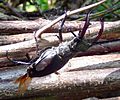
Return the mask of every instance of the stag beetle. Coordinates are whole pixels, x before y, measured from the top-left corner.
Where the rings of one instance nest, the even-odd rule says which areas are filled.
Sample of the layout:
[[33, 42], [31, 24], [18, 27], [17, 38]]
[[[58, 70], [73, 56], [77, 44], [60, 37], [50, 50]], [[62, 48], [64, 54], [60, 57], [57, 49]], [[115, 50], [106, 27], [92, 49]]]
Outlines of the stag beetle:
[[[46, 48], [40, 52], [36, 58], [31, 62], [27, 63], [15, 61], [12, 62], [23, 64], [29, 65], [29, 67], [27, 69], [27, 73], [24, 75], [20, 77], [16, 80], [16, 83], [19, 83], [19, 90], [25, 90], [27, 88], [28, 84], [33, 77], [42, 77], [58, 71], [60, 69], [75, 55], [79, 52], [84, 52], [90, 48], [90, 47], [94, 45], [95, 42], [99, 39], [102, 34], [104, 25], [104, 21], [102, 19], [100, 20], [101, 24], [101, 29], [99, 31], [97, 36], [89, 42], [88, 39], [85, 39], [84, 36], [88, 27], [90, 24], [89, 14], [87, 14], [85, 19], [85, 23], [82, 30], [80, 31], [79, 31], [78, 35], [75, 35], [72, 31], [72, 33], [74, 36], [74, 38], [72, 40], [64, 42], [62, 42], [56, 47], [50, 47]], [[62, 36], [61, 34], [60, 37]], [[61, 39], [62, 41], [62, 38]]]

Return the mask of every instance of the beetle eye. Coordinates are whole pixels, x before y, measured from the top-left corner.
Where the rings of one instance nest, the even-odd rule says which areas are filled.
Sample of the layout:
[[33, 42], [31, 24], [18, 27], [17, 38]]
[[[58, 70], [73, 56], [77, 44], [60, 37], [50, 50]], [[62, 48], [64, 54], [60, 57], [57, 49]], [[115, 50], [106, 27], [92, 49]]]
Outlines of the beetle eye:
[[33, 68], [32, 67], [28, 67], [27, 72], [28, 75], [31, 76], [32, 76], [33, 72]]

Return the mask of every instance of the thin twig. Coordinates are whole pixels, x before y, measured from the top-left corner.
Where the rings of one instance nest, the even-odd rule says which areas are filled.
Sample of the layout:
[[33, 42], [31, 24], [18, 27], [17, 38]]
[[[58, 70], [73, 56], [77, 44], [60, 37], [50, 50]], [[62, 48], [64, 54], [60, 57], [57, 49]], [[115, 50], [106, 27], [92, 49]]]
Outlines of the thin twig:
[[[105, 10], [98, 12], [95, 13], [90, 15], [91, 20], [92, 19], [102, 16], [106, 16], [106, 15], [119, 9], [120, 9], [120, 6], [119, 5], [115, 5], [115, 6], [109, 8]], [[79, 20], [83, 20], [85, 17], [84, 15], [81, 19], [80, 17]], [[118, 16], [119, 16], [119, 15], [118, 14]]]
[[[53, 21], [49, 24], [40, 29], [36, 32], [36, 38], [42, 37], [41, 36], [41, 35], [44, 31], [52, 26], [61, 20], [66, 16], [66, 14], [63, 14], [63, 15], [59, 17]], [[68, 11], [67, 13], [67, 16], [69, 16], [79, 12], [81, 12], [94, 7], [99, 5], [105, 2], [107, 0], [102, 0], [102, 1], [92, 4], [88, 6], [83, 7], [72, 11]]]
[[[104, 2], [102, 5], [102, 6], [107, 9], [111, 8], [108, 6], [110, 5], [105, 4]], [[120, 17], [117, 13], [113, 11], [114, 12], [111, 12], [113, 16], [114, 14], [116, 17]], [[96, 0], [98, 1], [100, 0]]]

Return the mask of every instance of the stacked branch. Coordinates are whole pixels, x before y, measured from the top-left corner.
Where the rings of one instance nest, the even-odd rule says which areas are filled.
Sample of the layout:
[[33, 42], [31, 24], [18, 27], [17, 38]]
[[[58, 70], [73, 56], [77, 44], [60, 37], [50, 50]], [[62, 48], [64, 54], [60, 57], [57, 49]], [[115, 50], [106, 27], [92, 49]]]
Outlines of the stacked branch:
[[[32, 26], [33, 25], [30, 25], [31, 27], [29, 27], [29, 24], [31, 21], [29, 22], [30, 21], [25, 22], [26, 24], [26, 25], [22, 23], [24, 22], [23, 21], [18, 23], [18, 21], [6, 21], [4, 25], [2, 26], [6, 27], [9, 31], [4, 30], [6, 32], [4, 33], [1, 32], [1, 34], [2, 34], [0, 38], [0, 45], [3, 45], [16, 43], [25, 41], [29, 40], [34, 39], [34, 34], [32, 33], [29, 33], [29, 30], [28, 32], [26, 28], [27, 33], [22, 33], [22, 27], [26, 27], [27, 26], [27, 27], [31, 28], [32, 32], [33, 32], [34, 28], [33, 27], [37, 25], [36, 24]], [[104, 33], [103, 33], [101, 38], [104, 39], [110, 40], [111, 39], [116, 39], [120, 37], [120, 21], [116, 21], [114, 22], [104, 22], [105, 27], [104, 28]], [[79, 32], [76, 30], [82, 29], [84, 24], [84, 22], [82, 21], [66, 21], [64, 26], [63, 29], [63, 36], [64, 38], [65, 36], [68, 41], [70, 37], [71, 39], [71, 35], [66, 35], [64, 36], [64, 33], [67, 33], [72, 34], [70, 33], [69, 33], [69, 29], [73, 30], [71, 31], [76, 31], [77, 34]], [[92, 21], [90, 26], [87, 31], [88, 36], [92, 36], [96, 33], [97, 33], [100, 27], [100, 23], [95, 21]], [[49, 29], [48, 34], [46, 30], [44, 34], [43, 33], [43, 38], [48, 37], [48, 35], [53, 36], [53, 39], [57, 33], [58, 35], [59, 26], [60, 28], [60, 23], [58, 24], [57, 22], [57, 25], [53, 25], [55, 26], [49, 28], [48, 31]], [[7, 25], [13, 28], [15, 33], [16, 29], [14, 27], [18, 26], [16, 25], [17, 24], [21, 26], [18, 30], [20, 30], [21, 34], [14, 33], [16, 34], [14, 35], [13, 36], [11, 32], [11, 35], [7, 35], [10, 30], [10, 33], [12, 29], [6, 26], [6, 25]], [[40, 19], [43, 20], [44, 23], [44, 19]], [[15, 24], [13, 23], [17, 23]], [[2, 28], [4, 27], [0, 27]], [[1, 30], [3, 31], [3, 29]], [[9, 25], [10, 24], [12, 25]], [[41, 24], [40, 25], [41, 27]]]
[[[50, 98], [53, 99], [81, 99], [94, 96], [94, 97], [103, 98], [111, 96], [116, 96], [120, 95], [119, 85], [120, 81], [119, 64], [120, 66], [120, 54], [118, 53], [120, 50], [120, 21], [110, 22], [105, 22], [104, 31], [98, 43], [88, 50], [87, 51], [78, 53], [77, 57], [73, 58], [59, 71], [60, 75], [52, 74], [44, 77], [38, 78], [33, 78], [28, 90], [23, 94], [18, 94], [18, 86], [14, 82], [18, 77], [26, 73], [26, 66], [14, 66], [6, 57], [6, 52], [8, 52], [8, 56], [17, 60], [27, 61], [25, 55], [29, 52], [31, 56], [35, 56], [36, 44], [34, 37], [33, 31], [37, 30], [35, 37], [37, 37], [39, 44], [39, 49], [42, 49], [48, 46], [57, 46], [59, 43], [59, 39], [55, 36], [59, 33], [51, 33], [54, 32], [58, 32], [59, 23], [58, 22], [64, 18], [65, 14], [55, 20], [51, 21], [41, 19], [34, 21], [21, 21], [23, 22], [17, 21], [1, 21], [0, 24], [3, 27], [0, 27], [0, 31], [2, 34], [0, 42], [0, 56], [0, 99], [11, 99], [20, 98], [18, 99], [26, 98], [37, 97], [41, 99], [44, 97], [46, 99]], [[84, 22], [71, 22], [67, 21], [64, 26], [63, 31], [68, 33], [63, 34], [64, 41], [72, 40], [73, 36], [70, 32], [68, 34], [69, 28], [76, 32], [74, 33], [78, 35], [79, 27], [83, 28]], [[87, 31], [86, 38], [93, 38], [96, 34], [100, 28], [99, 22], [91, 22], [91, 25]], [[98, 5], [106, 1], [107, 0], [103, 0], [95, 4], [73, 11], [67, 13], [68, 16], [78, 12], [86, 10]], [[13, 66], [10, 68], [3, 67], [5, 66]], [[42, 39], [38, 38], [42, 36]], [[92, 56], [94, 55], [100, 55], [98, 56]], [[84, 55], [86, 57], [80, 57]], [[107, 53], [112, 53], [107, 55]], [[101, 55], [105, 53], [106, 55]], [[46, 21], [43, 23], [41, 22]], [[48, 32], [50, 33], [43, 33]]]
[[15, 79], [20, 76], [26, 73], [26, 67], [24, 66], [18, 66], [13, 68], [5, 69], [0, 71], [0, 78], [1, 76], [0, 83], [0, 99], [4, 99], [27, 98], [36, 97], [40, 98], [44, 97], [45, 99], [49, 98], [56, 99], [75, 99], [73, 100], [80, 99], [90, 97], [95, 96], [93, 97], [103, 98], [111, 96], [115, 96], [120, 95], [120, 84], [119, 86], [120, 78], [120, 70], [119, 66], [120, 62], [120, 54], [108, 54], [110, 55], [94, 56], [84, 57], [71, 59], [65, 66], [65, 67], [58, 72], [60, 73], [59, 75], [53, 74], [40, 78], [33, 78], [28, 90], [23, 95], [17, 94], [18, 90], [17, 84], [14, 84]]
[[[9, 52], [9, 56], [13, 56], [16, 55], [18, 56], [22, 54], [22, 56], [24, 51], [24, 55], [25, 54], [29, 52], [35, 51], [36, 49], [36, 42], [32, 33], [30, 33], [32, 34], [27, 36], [29, 37], [23, 37], [28, 35], [26, 34], [17, 35], [11, 36], [4, 36], [0, 37], [2, 38], [1, 40], [3, 44], [4, 42], [2, 41], [7, 40], [7, 42], [11, 43], [12, 42], [17, 42], [19, 43], [15, 43], [13, 44], [0, 46], [0, 57], [5, 57], [6, 55], [7, 50]], [[120, 30], [119, 31], [120, 27], [120, 21], [115, 21], [117, 22], [106, 22], [104, 26], [104, 31], [101, 38], [101, 41], [105, 40], [109, 41], [107, 40], [112, 40], [119, 39], [120, 37], [120, 32], [119, 34]], [[52, 34], [54, 33], [49, 34], [47, 33], [42, 35], [42, 39], [38, 39], [39, 44], [39, 48], [41, 49], [47, 46], [54, 46], [59, 44], [59, 39], [54, 35], [57, 35], [57, 33]], [[88, 28], [87, 32], [87, 36], [85, 37], [90, 37], [95, 36], [100, 28], [100, 27], [99, 23], [95, 24], [94, 24], [89, 28]], [[64, 41], [71, 40], [74, 36], [70, 33], [63, 34], [63, 37]], [[12, 38], [16, 37], [14, 38], [16, 39], [12, 39], [13, 41], [10, 40], [12, 36]], [[119, 46], [120, 45], [116, 45], [117, 48], [119, 48]], [[78, 31], [74, 33], [77, 34], [78, 34], [78, 32]], [[29, 41], [25, 41], [26, 38]], [[20, 39], [18, 39], [19, 37], [20, 35]], [[24, 41], [23, 42], [19, 42], [20, 41]], [[3, 39], [6, 38], [8, 39]], [[114, 42], [113, 44], [115, 45]], [[116, 43], [118, 44], [118, 42]]]
[[[116, 40], [116, 41], [104, 43], [105, 42], [98, 44], [95, 45], [85, 52], [81, 52], [77, 54], [79, 55], [76, 55], [80, 57], [83, 56], [87, 56], [96, 55], [100, 55], [109, 53], [118, 52], [120, 51], [120, 40]], [[26, 52], [22, 52], [23, 50], [20, 52], [19, 51], [15, 52], [13, 50], [12, 54], [11, 52], [7, 53], [9, 54], [8, 56], [12, 56], [10, 57], [16, 60], [19, 60], [28, 61], [27, 56], [26, 58], [26, 53], [28, 52], [24, 53]], [[15, 64], [11, 62], [6, 58], [8, 57], [2, 57], [0, 60], [0, 67], [8, 66], [12, 66]], [[28, 54], [31, 55], [33, 57], [35, 57], [36, 56], [36, 52], [32, 52]], [[28, 49], [24, 49], [24, 51], [27, 51], [27, 50], [30, 51]], [[50, 46], [50, 44], [46, 44], [46, 46]], [[35, 50], [35, 49], [36, 48], [32, 49]], [[5, 56], [6, 54], [6, 53], [4, 54]], [[1, 56], [3, 56], [2, 53]], [[45, 46], [44, 44], [43, 47]]]

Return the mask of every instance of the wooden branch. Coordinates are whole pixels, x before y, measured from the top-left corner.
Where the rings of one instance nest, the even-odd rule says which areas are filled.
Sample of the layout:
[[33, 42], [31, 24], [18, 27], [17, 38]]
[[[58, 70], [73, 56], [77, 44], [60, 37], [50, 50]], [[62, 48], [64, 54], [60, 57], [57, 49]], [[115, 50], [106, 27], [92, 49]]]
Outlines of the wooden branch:
[[4, 45], [16, 43], [25, 41], [33, 39], [34, 37], [33, 33], [26, 33], [28, 34], [24, 33], [23, 34], [9, 35], [4, 35], [0, 36], [0, 45]]
[[[109, 35], [111, 33], [113, 34], [113, 33], [119, 33], [120, 32], [120, 20], [114, 22], [106, 22], [104, 27], [104, 33], [108, 33]], [[93, 26], [95, 25], [96, 27], [95, 26], [93, 30], [90, 31], [90, 33], [96, 33], [96, 31], [98, 31], [98, 29], [100, 29], [100, 24], [95, 24]], [[103, 35], [106, 35], [106, 34], [103, 34]], [[94, 30], [96, 30], [95, 32]], [[93, 28], [91, 27], [91, 28]], [[116, 25], [116, 26], [115, 25]], [[93, 32], [94, 31], [94, 32]], [[113, 36], [114, 36], [114, 35]]]
[[60, 72], [64, 72], [65, 70], [65, 72], [76, 71], [80, 71], [84, 70], [82, 71], [89, 70], [103, 69], [112, 68], [119, 68], [120, 58], [120, 54], [118, 53], [114, 54], [110, 54], [102, 55], [89, 56], [77, 57], [70, 59], [68, 63], [63, 67], [64, 68], [60, 70]]
[[[76, 55], [80, 57], [82, 56], [86, 56], [97, 55], [105, 54], [109, 53], [118, 52], [120, 51], [120, 41], [113, 41], [115, 42], [110, 42], [97, 45], [95, 45], [85, 52], [81, 52]], [[14, 52], [10, 52], [9, 51], [8, 56], [12, 56], [11, 59], [14, 58], [12, 59], [19, 60], [28, 61], [25, 55], [26, 55], [26, 52], [22, 52], [22, 51], [18, 53], [19, 52], [16, 52], [12, 51]], [[15, 64], [11, 62], [5, 57], [1, 58], [0, 57], [0, 67], [12, 66]], [[31, 55], [33, 57], [35, 57], [35, 53], [33, 52], [28, 54]], [[3, 56], [1, 53], [1, 57]]]
[[[49, 28], [53, 26], [53, 25], [57, 23], [65, 17], [65, 14], [63, 14], [63, 15], [59, 17], [53, 21], [51, 22], [47, 20], [40, 19], [35, 21], [22, 21], [22, 23], [19, 21], [14, 22], [14, 25], [11, 20], [11, 22], [9, 21], [10, 22], [6, 21], [1, 21], [0, 26], [1, 26], [0, 28], [0, 32], [7, 33], [19, 33], [32, 32], [37, 30], [36, 34], [36, 38], [37, 37], [41, 36], [39, 35], [46, 31], [47, 32], [51, 32], [49, 31], [54, 30], [54, 32], [57, 31], [58, 33], [58, 26], [56, 31], [56, 27], [54, 27], [49, 30]], [[103, 0], [101, 1], [96, 3], [88, 6], [86, 6], [82, 8], [71, 11], [69, 11], [67, 12], [67, 16], [69, 16], [76, 13], [81, 12], [83, 11], [94, 7], [97, 6], [106, 1], [107, 0]], [[68, 25], [70, 25], [67, 29], [71, 28], [72, 26], [72, 28], [76, 30], [76, 28], [78, 29], [79, 27], [80, 26], [76, 27], [73, 25], [71, 26], [71, 24]]]
[[82, 53], [82, 52], [77, 55], [78, 56], [83, 56], [96, 55], [107, 54], [108, 53], [119, 52], [120, 51], [120, 47], [119, 44], [120, 46], [120, 41], [112, 41], [114, 42], [102, 43], [101, 44], [92, 46], [90, 49], [85, 52]]
[[[10, 57], [12, 54], [12, 56], [17, 55], [15, 56], [22, 54], [20, 53], [24, 54], [28, 53], [28, 52], [36, 50], [36, 43], [34, 39], [28, 41], [12, 44], [10, 45], [0, 46], [0, 57], [5, 57], [6, 55], [7, 50]], [[38, 43], [39, 41], [39, 46], [41, 49], [47, 46], [51, 46], [57, 44], [58, 44], [58, 40], [56, 36], [56, 39], [55, 37], [51, 39], [53, 40], [51, 42], [47, 40], [39, 40]], [[48, 38], [49, 40], [49, 37]]]
[[[104, 97], [115, 96], [120, 95], [120, 89], [119, 91], [120, 85], [120, 70], [119, 66], [120, 60], [120, 54], [110, 54], [112, 55], [94, 56], [94, 59], [90, 59], [93, 57], [83, 57], [79, 59], [73, 58], [76, 59], [76, 63], [72, 64], [72, 61], [68, 62], [71, 63], [66, 65], [67, 70], [70, 68], [76, 68], [76, 64], [77, 66], [77, 68], [84, 68], [88, 67], [88, 69], [86, 71], [85, 69], [73, 71], [74, 70], [65, 72], [64, 68], [62, 69], [61, 70], [59, 75], [53, 74], [49, 75], [45, 77], [37, 78], [33, 78], [28, 90], [24, 95], [18, 95], [17, 92], [18, 87], [17, 85], [13, 83], [16, 78], [22, 75], [26, 72], [26, 67], [22, 66], [16, 67], [14, 67], [10, 69], [1, 69], [0, 72], [0, 98], [1, 100], [6, 99], [11, 99], [20, 98], [18, 99], [27, 98], [37, 97], [42, 98], [43, 96], [46, 100], [48, 98], [61, 99], [71, 99], [75, 100], [77, 99], [81, 99], [94, 96], [95, 97], [106, 98]], [[104, 68], [102, 67], [103, 65], [104, 63]], [[100, 67], [97, 69], [98, 65]], [[117, 66], [114, 68], [112, 67]], [[117, 64], [116, 62], [117, 60]]]
[[[105, 26], [105, 27], [104, 35], [103, 33], [101, 39], [107, 40], [111, 40], [115, 39], [120, 38], [120, 21], [116, 21], [114, 22], [104, 22]], [[33, 39], [34, 38], [33, 33], [23, 33], [25, 34], [11, 35], [4, 35], [0, 36], [0, 45], [4, 45], [9, 44], [20, 42], [27, 40]], [[74, 21], [75, 22], [71, 21], [67, 21], [65, 24], [64, 29], [63, 27], [64, 33], [66, 29], [66, 33], [69, 28], [71, 28], [74, 32], [75, 28], [73, 28], [76, 27], [76, 31], [79, 27], [80, 26], [82, 28], [84, 24], [84, 22], [80, 21], [82, 22]], [[87, 36], [89, 37], [95, 35], [93, 34], [97, 33], [100, 27], [100, 22], [96, 22], [92, 21], [90, 27], [89, 26], [87, 33], [85, 34], [89, 34]], [[52, 33], [43, 33], [45, 34], [46, 37], [48, 35], [46, 34], [53, 35], [53, 36], [57, 34], [55, 33], [50, 34]], [[56, 28], [55, 30], [58, 30], [56, 29], [60, 26], [56, 27], [58, 24], [55, 24], [57, 25], [53, 28], [57, 27]], [[55, 29], [51, 30], [51, 32], [54, 30]], [[64, 34], [63, 37], [64, 39]], [[75, 26], [73, 27], [71, 26]], [[78, 33], [77, 31], [76, 33]]]
[[[0, 57], [4, 57], [6, 56], [6, 52], [8, 51], [10, 56], [13, 55], [11, 56], [15, 55], [19, 55], [21, 53], [27, 53], [31, 51], [34, 51], [36, 47], [36, 43], [34, 39], [31, 40], [22, 42], [21, 42], [9, 45], [1, 46], [0, 47]], [[58, 45], [59, 42], [57, 37], [55, 36], [51, 36], [51, 34], [43, 34], [42, 38], [43, 38], [45, 39], [38, 40], [40, 48], [41, 49], [47, 46], [53, 46]], [[118, 32], [118, 29], [120, 29], [120, 21], [117, 21], [112, 23], [111, 21], [111, 25], [108, 26], [107, 22], [105, 25], [103, 36], [103, 39], [108, 38], [105, 36], [109, 36], [110, 32], [112, 35], [114, 32]], [[94, 34], [98, 32], [100, 28], [98, 24], [98, 26], [90, 29], [89, 28], [86, 34], [89, 34], [87, 35], [88, 37], [91, 36], [89, 37], [96, 35]], [[70, 32], [70, 34], [63, 34], [64, 41], [69, 40], [70, 40], [74, 37], [73, 36]], [[76, 34], [78, 33], [77, 31]], [[113, 34], [112, 36], [114, 36]], [[115, 36], [116, 38], [116, 35]]]
[[[37, 29], [41, 28], [49, 23], [51, 23], [51, 21], [49, 20], [44, 20], [46, 19], [39, 18], [39, 19], [32, 21], [0, 21], [0, 32], [5, 35], [6, 34], [12, 34], [10, 35], [19, 33], [21, 34], [22, 33], [32, 33], [34, 31], [39, 30]], [[79, 29], [79, 23], [78, 23], [74, 21], [70, 22], [71, 21], [67, 21], [64, 26], [63, 31], [64, 32], [68, 32], [69, 27], [70, 28], [74, 30], [74, 31]], [[60, 23], [57, 23], [57, 24], [52, 27], [51, 27], [44, 32], [46, 32], [53, 33], [51, 32], [55, 33], [58, 32], [59, 26], [60, 28]]]

